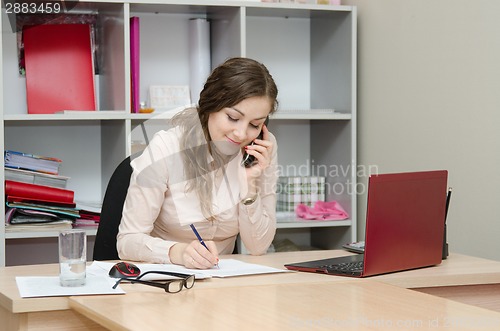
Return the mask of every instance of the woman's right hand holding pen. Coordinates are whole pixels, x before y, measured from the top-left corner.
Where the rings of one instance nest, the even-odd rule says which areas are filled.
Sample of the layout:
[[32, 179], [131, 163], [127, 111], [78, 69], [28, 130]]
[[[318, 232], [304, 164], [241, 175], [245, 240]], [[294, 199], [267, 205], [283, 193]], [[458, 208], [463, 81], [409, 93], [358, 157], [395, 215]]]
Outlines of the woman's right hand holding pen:
[[218, 255], [217, 247], [213, 241], [204, 241], [206, 247], [201, 244], [198, 240], [193, 240], [187, 247], [184, 253], [184, 265], [188, 268], [204, 269], [208, 269], [213, 267], [217, 265], [219, 260]]
[[206, 249], [198, 240], [194, 240], [188, 244], [184, 243], [178, 243], [171, 247], [170, 252], [170, 259], [172, 263], [179, 264], [191, 269], [209, 269], [217, 265], [219, 260], [218, 253], [215, 243], [212, 241], [205, 241]]

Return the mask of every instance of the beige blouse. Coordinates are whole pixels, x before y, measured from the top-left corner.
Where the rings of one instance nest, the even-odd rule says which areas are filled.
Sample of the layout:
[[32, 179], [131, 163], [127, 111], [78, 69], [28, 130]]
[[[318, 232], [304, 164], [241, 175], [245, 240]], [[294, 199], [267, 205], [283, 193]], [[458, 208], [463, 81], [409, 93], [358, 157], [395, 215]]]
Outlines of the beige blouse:
[[265, 254], [273, 239], [276, 231], [276, 211], [277, 151], [276, 138], [270, 133], [270, 138], [274, 145], [270, 166], [266, 168], [259, 181], [259, 195], [252, 205], [244, 205], [240, 202], [245, 196], [245, 188], [240, 187], [238, 176], [244, 174], [245, 168], [241, 166], [242, 154], [238, 155], [229, 162], [224, 170], [218, 169], [209, 174], [214, 177], [213, 200], [213, 211], [216, 221], [208, 221], [202, 214], [199, 200], [195, 192], [186, 192], [186, 185], [189, 180], [185, 178], [179, 144], [180, 128], [173, 128], [169, 130], [156, 133], [145, 151], [131, 162], [133, 170], [117, 238], [117, 247], [120, 258], [124, 260], [142, 261], [150, 263], [169, 263], [169, 248], [179, 242], [187, 243], [197, 239], [189, 225], [194, 224], [202, 238], [206, 241], [210, 240], [214, 241], [220, 254], [229, 254], [233, 251], [237, 235], [240, 234], [243, 244], [250, 254], [256, 255]]

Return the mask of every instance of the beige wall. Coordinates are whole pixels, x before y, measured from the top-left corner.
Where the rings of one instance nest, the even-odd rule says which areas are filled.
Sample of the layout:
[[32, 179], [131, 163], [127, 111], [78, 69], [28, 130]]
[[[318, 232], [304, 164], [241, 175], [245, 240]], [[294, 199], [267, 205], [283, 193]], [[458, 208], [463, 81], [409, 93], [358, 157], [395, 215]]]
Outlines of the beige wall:
[[[358, 10], [358, 164], [365, 167], [376, 165], [380, 173], [420, 170], [449, 169], [449, 185], [454, 189], [448, 217], [448, 239], [451, 251], [500, 260], [500, 15], [500, 0], [343, 0], [343, 4], [356, 5]], [[366, 196], [361, 194], [359, 200], [359, 238], [363, 238]], [[361, 176], [361, 183], [366, 183], [366, 177]]]

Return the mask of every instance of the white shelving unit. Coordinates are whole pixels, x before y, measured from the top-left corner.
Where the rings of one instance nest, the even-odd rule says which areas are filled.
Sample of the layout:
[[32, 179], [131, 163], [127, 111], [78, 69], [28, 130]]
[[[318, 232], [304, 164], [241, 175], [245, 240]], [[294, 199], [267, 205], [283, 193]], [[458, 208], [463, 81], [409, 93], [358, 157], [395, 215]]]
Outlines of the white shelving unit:
[[[0, 144], [3, 148], [62, 158], [61, 174], [71, 177], [67, 188], [74, 190], [76, 200], [101, 201], [112, 170], [138, 146], [144, 145], [154, 132], [167, 127], [171, 113], [130, 114], [130, 92], [129, 17], [140, 16], [141, 46], [141, 100], [147, 100], [147, 90], [150, 85], [189, 85], [189, 70], [188, 21], [193, 18], [207, 18], [211, 25], [211, 63], [213, 68], [229, 57], [238, 56], [254, 58], [266, 64], [275, 79], [279, 89], [280, 110], [271, 119], [269, 127], [278, 140], [281, 175], [296, 175], [299, 169], [302, 175], [315, 175], [315, 168], [327, 171], [327, 200], [338, 200], [351, 217], [346, 221], [316, 222], [298, 220], [294, 217], [278, 222], [278, 236], [287, 236], [289, 232], [319, 248], [332, 248], [356, 239], [356, 32], [357, 16], [355, 7], [237, 1], [190, 0], [181, 2], [165, 0], [136, 1], [96, 0], [77, 2], [68, 14], [89, 13], [97, 15], [99, 73], [96, 78], [99, 111], [41, 115], [27, 115], [25, 79], [18, 74], [16, 34], [9, 21], [14, 18], [2, 8], [1, 22], [2, 30], [0, 48], [2, 81], [0, 87], [1, 106]], [[24, 249], [41, 241], [40, 249], [31, 252], [33, 259], [41, 263], [54, 262], [57, 256], [56, 232], [7, 233], [0, 225], [0, 265], [23, 264]], [[1, 214], [4, 215], [5, 195], [1, 194]], [[88, 230], [89, 238], [95, 234], [95, 230]], [[330, 113], [323, 109], [335, 109]]]

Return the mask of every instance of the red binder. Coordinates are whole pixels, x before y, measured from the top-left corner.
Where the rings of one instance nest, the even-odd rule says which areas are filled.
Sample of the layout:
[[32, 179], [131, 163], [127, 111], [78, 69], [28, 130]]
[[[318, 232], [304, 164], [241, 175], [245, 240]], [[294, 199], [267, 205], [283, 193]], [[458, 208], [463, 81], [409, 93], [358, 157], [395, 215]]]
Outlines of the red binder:
[[23, 27], [23, 36], [26, 72], [26, 87], [28, 114], [47, 114], [65, 110], [96, 110], [95, 99], [93, 58], [92, 51], [90, 25], [86, 24], [45, 24], [47, 25], [27, 26]]
[[77, 203], [73, 202], [65, 202], [40, 199], [36, 199], [20, 197], [10, 196], [6, 196], [8, 197], [6, 199], [8, 203], [17, 203], [33, 205], [40, 205], [57, 206], [71, 208], [75, 208]]
[[139, 17], [130, 17], [130, 47], [131, 69], [131, 86], [132, 96], [131, 101], [132, 105], [131, 113], [139, 113], [140, 105], [140, 64], [140, 38], [139, 21]]
[[13, 197], [30, 199], [37, 200], [45, 200], [55, 202], [74, 203], [74, 191], [70, 190], [46, 186], [27, 183], [8, 180], [5, 180], [5, 195]]

